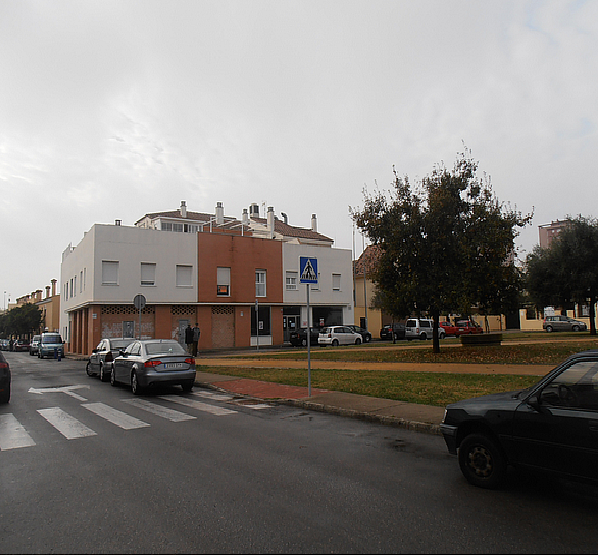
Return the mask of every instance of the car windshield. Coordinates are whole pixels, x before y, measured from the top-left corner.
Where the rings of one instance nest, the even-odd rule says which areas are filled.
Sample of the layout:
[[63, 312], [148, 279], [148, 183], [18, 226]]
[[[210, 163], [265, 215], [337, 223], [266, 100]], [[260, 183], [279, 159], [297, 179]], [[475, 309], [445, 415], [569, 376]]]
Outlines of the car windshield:
[[153, 343], [149, 343], [145, 345], [146, 353], [149, 355], [165, 354], [174, 355], [184, 355], [185, 351], [178, 342], [172, 341], [174, 342]]
[[45, 335], [42, 340], [46, 344], [62, 344], [62, 340], [60, 335]]

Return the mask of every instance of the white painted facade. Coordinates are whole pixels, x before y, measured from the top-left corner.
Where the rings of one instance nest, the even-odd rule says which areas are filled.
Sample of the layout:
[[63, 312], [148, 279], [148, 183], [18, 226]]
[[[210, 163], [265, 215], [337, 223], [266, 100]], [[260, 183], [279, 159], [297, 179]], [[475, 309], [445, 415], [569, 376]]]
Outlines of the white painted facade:
[[[195, 303], [197, 299], [197, 234], [178, 234], [137, 227], [95, 224], [74, 249], [70, 246], [63, 252], [61, 268], [61, 310], [60, 329], [63, 334], [68, 330], [68, 312], [91, 302], [98, 304], [132, 303], [136, 294], [144, 294], [148, 304], [182, 304]], [[142, 262], [154, 270], [154, 285], [141, 285]], [[180, 277], [185, 275], [184, 285], [177, 285], [177, 266]], [[105, 261], [112, 269], [104, 268]]]
[[[283, 286], [283, 302], [285, 306], [301, 306], [301, 327], [307, 326], [307, 298], [306, 285], [299, 282], [299, 256], [318, 258], [318, 285], [310, 285], [310, 307], [320, 306], [337, 307], [341, 309], [343, 324], [354, 324], [353, 299], [352, 255], [351, 250], [311, 245], [300, 245], [293, 243], [283, 243], [282, 255], [283, 263], [283, 275], [285, 282]], [[289, 289], [287, 278], [296, 275], [296, 290]], [[312, 326], [319, 326], [315, 322]]]

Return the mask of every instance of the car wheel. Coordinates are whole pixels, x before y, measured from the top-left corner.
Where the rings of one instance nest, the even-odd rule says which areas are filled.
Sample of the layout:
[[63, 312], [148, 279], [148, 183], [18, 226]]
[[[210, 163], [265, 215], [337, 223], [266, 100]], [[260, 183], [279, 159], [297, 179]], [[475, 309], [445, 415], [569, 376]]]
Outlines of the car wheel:
[[110, 383], [113, 387], [117, 385], [117, 382], [115, 376], [115, 372], [114, 367], [112, 367], [110, 377]]
[[425, 332], [423, 332], [422, 334], [421, 332], [420, 339], [423, 340], [427, 340], [427, 336]]
[[135, 395], [139, 395], [141, 394], [143, 390], [139, 384], [137, 376], [137, 372], [133, 371], [131, 377], [131, 389], [133, 394]]
[[573, 332], [579, 332], [580, 329], [579, 326], [573, 326], [572, 329]]
[[186, 393], [191, 393], [194, 386], [194, 381], [189, 381], [181, 384], [182, 390]]
[[487, 437], [481, 434], [470, 434], [462, 442], [459, 448], [458, 457], [460, 468], [467, 481], [478, 487], [490, 489], [498, 487], [505, 479], [507, 464], [506, 459], [500, 447]]
[[551, 326], [547, 326], [546, 328], [546, 332], [549, 333], [553, 332], [553, 327]]
[[365, 340], [366, 344], [367, 343], [371, 342], [371, 335], [366, 335]]
[[360, 345], [362, 341], [361, 338], [356, 338], [355, 341], [355, 345]]
[[88, 362], [86, 366], [86, 371], [87, 375], [91, 377], [92, 376], [95, 374], [92, 372], [90, 362]]
[[301, 346], [306, 346], [307, 344], [307, 339], [303, 339], [301, 342]]
[[439, 337], [441, 340], [445, 338], [446, 334], [445, 336], [445, 333], [440, 333]]
[[339, 342], [338, 339], [334, 339], [332, 342], [332, 346], [336, 347], [339, 346]]

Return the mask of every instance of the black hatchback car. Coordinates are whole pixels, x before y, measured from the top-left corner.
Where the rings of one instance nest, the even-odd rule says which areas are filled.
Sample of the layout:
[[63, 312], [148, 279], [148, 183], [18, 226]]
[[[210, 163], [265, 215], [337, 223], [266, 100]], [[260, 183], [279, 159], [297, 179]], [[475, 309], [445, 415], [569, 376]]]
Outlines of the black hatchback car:
[[522, 391], [490, 395], [458, 402], [447, 406], [444, 419], [440, 427], [449, 451], [457, 455], [462, 473], [469, 482], [479, 487], [494, 488], [502, 483], [508, 465], [560, 474], [573, 478], [598, 480], [598, 349], [574, 354], [549, 373], [535, 385]]
[[10, 401], [11, 389], [11, 374], [9, 365], [4, 356], [0, 351], [0, 402], [5, 404]]
[[[292, 331], [289, 336], [289, 342], [294, 346], [307, 346], [307, 328], [301, 328], [294, 331]], [[318, 346], [319, 332], [319, 328], [312, 327], [310, 337], [310, 346]]]

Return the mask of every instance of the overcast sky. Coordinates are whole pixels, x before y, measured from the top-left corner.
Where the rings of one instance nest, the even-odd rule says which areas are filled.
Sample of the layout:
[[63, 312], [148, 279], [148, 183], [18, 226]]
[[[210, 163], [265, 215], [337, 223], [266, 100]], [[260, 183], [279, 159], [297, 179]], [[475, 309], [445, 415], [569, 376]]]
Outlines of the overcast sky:
[[116, 218], [130, 226], [147, 212], [177, 209], [183, 199], [191, 211], [213, 212], [217, 201], [223, 201], [226, 215], [239, 217], [252, 201], [288, 214], [290, 224], [309, 227], [312, 212], [317, 214], [319, 231], [336, 239], [336, 247], [352, 249], [352, 226], [347, 207], [363, 207], [363, 188], [387, 187], [392, 181], [392, 168], [414, 180], [427, 175], [440, 160], [450, 167], [465, 143], [492, 181], [497, 197], [526, 214], [535, 209], [534, 223], [517, 238], [521, 256], [538, 242], [538, 225], [570, 215], [598, 216], [593, 166], [598, 152], [598, 2], [399, 0], [231, 1], [168, 0], [114, 1], [0, 0], [0, 228], [1, 236], [0, 291], [13, 300], [60, 279], [61, 253], [71, 241], [75, 246], [94, 223], [113, 223]]

